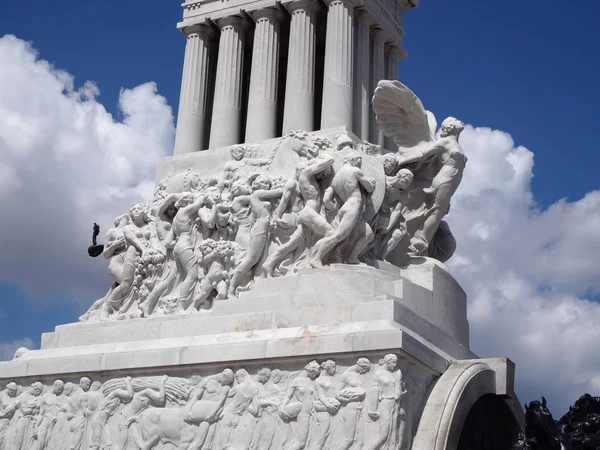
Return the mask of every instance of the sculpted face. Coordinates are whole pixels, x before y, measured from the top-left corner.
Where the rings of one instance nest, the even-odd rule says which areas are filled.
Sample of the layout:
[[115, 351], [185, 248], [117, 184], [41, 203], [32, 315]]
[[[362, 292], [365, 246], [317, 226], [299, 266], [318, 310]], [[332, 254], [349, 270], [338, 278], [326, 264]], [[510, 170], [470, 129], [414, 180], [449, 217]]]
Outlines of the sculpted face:
[[91, 390], [94, 391], [99, 391], [101, 388], [101, 383], [97, 381], [96, 381], [91, 384]]
[[16, 384], [14, 383], [9, 383], [7, 386], [6, 391], [7, 389], [7, 394], [12, 398], [16, 397], [18, 393], [18, 389]]
[[56, 395], [60, 395], [63, 393], [64, 389], [64, 383], [60, 380], [56, 380], [53, 385], [53, 393]]
[[271, 379], [275, 385], [281, 382], [283, 375], [283, 374], [280, 370], [276, 369], [272, 371], [271, 375]]
[[244, 153], [244, 148], [240, 146], [234, 146], [236, 147], [232, 147], [230, 152], [231, 156], [234, 160], [239, 161], [243, 159]]
[[32, 394], [35, 396], [40, 396], [43, 391], [43, 386], [41, 383], [35, 382], [37, 383], [33, 383], [31, 387], [32, 387]]
[[386, 156], [383, 161], [384, 173], [389, 176], [393, 175], [393, 174], [397, 167], [397, 161], [395, 157], [393, 156]]
[[246, 378], [247, 372], [243, 370], [238, 370], [235, 375], [236, 382], [239, 384], [241, 384]]
[[391, 371], [395, 370], [397, 365], [397, 357], [394, 356], [396, 355], [394, 355], [387, 358], [386, 359], [385, 364], [388, 370]]
[[269, 369], [265, 368], [263, 369], [261, 369], [258, 374], [258, 381], [263, 384], [266, 383], [269, 379], [271, 375], [271, 371]]
[[79, 386], [80, 384], [81, 389], [86, 392], [90, 389], [91, 384], [91, 380], [89, 378], [85, 377], [83, 377], [80, 381]]

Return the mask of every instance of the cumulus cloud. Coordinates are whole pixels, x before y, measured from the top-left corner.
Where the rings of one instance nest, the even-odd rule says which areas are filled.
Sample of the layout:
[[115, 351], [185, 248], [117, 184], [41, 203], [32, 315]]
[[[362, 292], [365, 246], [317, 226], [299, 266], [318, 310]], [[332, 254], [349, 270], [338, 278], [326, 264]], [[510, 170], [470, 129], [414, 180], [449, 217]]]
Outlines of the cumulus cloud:
[[9, 342], [0, 342], [0, 361], [12, 360], [15, 352], [18, 348], [23, 347], [30, 349], [31, 351], [35, 346], [34, 342], [28, 338], [24, 339], [16, 340]]
[[[121, 91], [119, 105], [123, 119], [118, 121], [97, 101], [98, 87], [89, 81], [77, 87], [72, 76], [40, 59], [30, 45], [12, 36], [0, 38], [0, 207], [3, 216], [0, 228], [0, 280], [17, 284], [30, 299], [55, 298], [87, 305], [104, 293], [110, 283], [103, 259], [91, 260], [86, 253], [93, 221], [107, 229], [115, 216], [127, 210], [131, 203], [149, 198], [153, 188], [155, 167], [171, 150], [174, 130], [172, 112], [152, 82]], [[499, 131], [467, 126], [460, 140], [469, 158], [462, 185], [453, 200], [449, 222], [460, 246], [448, 266], [468, 293], [472, 349], [482, 356], [510, 356], [517, 364], [517, 388], [523, 402], [546, 394], [556, 415], [584, 391], [600, 392], [600, 355], [595, 348], [600, 339], [600, 305], [590, 300], [600, 291], [600, 236], [600, 192], [592, 192], [576, 202], [561, 200], [545, 210], [538, 209], [531, 191], [533, 152], [515, 145], [509, 134]], [[17, 347], [33, 343], [29, 340], [0, 344], [0, 360], [10, 358]]]
[[531, 189], [533, 153], [524, 147], [516, 146], [509, 134], [495, 130], [467, 126], [461, 137], [461, 143], [469, 158], [463, 181], [453, 200], [449, 222], [459, 244], [457, 252], [447, 265], [468, 293], [472, 349], [481, 356], [508, 356], [517, 363], [517, 390], [525, 402], [545, 394], [556, 414], [562, 414], [577, 397], [587, 391], [598, 394], [600, 386], [600, 354], [595, 350], [600, 338], [600, 304], [591, 300], [600, 289], [600, 237], [597, 232], [600, 228], [600, 191], [595, 191], [576, 201], [560, 200], [543, 211], [537, 207]]
[[99, 296], [109, 283], [104, 260], [90, 260], [85, 250], [91, 243], [91, 227], [94, 222], [101, 223], [104, 232], [117, 214], [127, 211], [132, 202], [150, 199], [153, 189], [155, 168], [172, 146], [174, 132], [172, 111], [153, 82], [120, 91], [119, 108], [123, 119], [117, 120], [96, 100], [100, 89], [89, 80], [77, 88], [73, 76], [40, 59], [31, 45], [11, 35], [0, 38], [0, 169], [0, 209], [3, 215], [0, 230], [0, 280], [17, 284], [29, 299], [51, 298], [89, 303], [95, 296]]

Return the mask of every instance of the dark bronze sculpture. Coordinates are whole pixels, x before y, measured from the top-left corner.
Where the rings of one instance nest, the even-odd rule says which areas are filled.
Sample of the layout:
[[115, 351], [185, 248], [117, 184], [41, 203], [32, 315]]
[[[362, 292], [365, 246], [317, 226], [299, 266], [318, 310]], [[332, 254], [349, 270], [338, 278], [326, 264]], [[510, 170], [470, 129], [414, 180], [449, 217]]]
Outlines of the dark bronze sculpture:
[[511, 450], [589, 450], [600, 449], [600, 397], [593, 397], [589, 394], [583, 394], [559, 421], [555, 421], [546, 405], [546, 400], [542, 396], [542, 403], [536, 400], [525, 405], [525, 416], [526, 422], [525, 433], [521, 433]]
[[99, 246], [97, 243], [97, 236], [99, 235], [100, 231], [100, 226], [96, 223], [94, 223], [93, 230], [92, 245], [88, 248], [88, 252], [89, 256], [94, 257], [96, 257], [103, 253], [104, 248], [104, 245], [100, 244]]

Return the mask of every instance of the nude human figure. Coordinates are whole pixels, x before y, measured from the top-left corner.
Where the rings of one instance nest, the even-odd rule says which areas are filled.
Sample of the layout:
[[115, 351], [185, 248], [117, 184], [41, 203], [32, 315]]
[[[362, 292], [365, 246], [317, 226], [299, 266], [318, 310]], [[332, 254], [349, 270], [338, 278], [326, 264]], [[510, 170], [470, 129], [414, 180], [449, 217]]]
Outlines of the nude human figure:
[[111, 438], [106, 430], [107, 423], [114, 414], [119, 406], [132, 400], [134, 393], [130, 382], [132, 377], [127, 377], [125, 380], [125, 389], [115, 389], [102, 398], [98, 407], [91, 416], [89, 422], [89, 446], [90, 450], [98, 450], [103, 448], [108, 445], [112, 445]]
[[340, 402], [342, 406], [338, 415], [340, 419], [343, 432], [340, 434], [341, 438], [334, 450], [348, 450], [355, 444], [357, 436], [359, 420], [363, 406], [363, 401], [365, 397], [365, 391], [363, 383], [362, 376], [369, 372], [371, 367], [370, 361], [366, 358], [359, 358], [355, 365], [351, 366], [342, 374], [341, 381], [341, 386], [337, 398]]
[[279, 409], [279, 414], [282, 419], [287, 422], [295, 420], [293, 428], [294, 432], [294, 440], [287, 450], [302, 450], [306, 447], [311, 427], [312, 418], [315, 413], [315, 401], [317, 401], [317, 393], [314, 380], [319, 376], [321, 370], [320, 366], [315, 360], [305, 366], [304, 370], [291, 384]]
[[203, 307], [207, 310], [210, 306], [206, 300], [215, 289], [217, 293], [216, 299], [221, 300], [227, 298], [229, 273], [231, 269], [234, 251], [233, 243], [228, 241], [215, 241], [211, 239], [206, 239], [199, 245], [199, 251], [201, 254], [201, 265], [205, 270], [205, 274], [200, 281], [193, 302], [187, 310], [190, 311], [196, 311]]
[[8, 448], [8, 443], [6, 440], [8, 428], [11, 420], [19, 407], [18, 393], [18, 387], [16, 383], [11, 382], [6, 385], [6, 389], [0, 393], [0, 449]]
[[156, 212], [156, 228], [158, 239], [166, 256], [160, 281], [149, 294], [144, 302], [139, 305], [139, 308], [145, 317], [149, 317], [152, 313], [157, 303], [161, 296], [172, 289], [178, 280], [177, 263], [173, 254], [173, 249], [176, 243], [176, 239], [172, 227], [174, 218], [178, 211], [175, 204], [179, 197], [178, 194], [169, 194], [161, 203]]
[[251, 450], [270, 450], [277, 430], [280, 436], [284, 434], [283, 426], [278, 429], [278, 425], [282, 423], [277, 411], [282, 403], [283, 397], [283, 393], [279, 385], [282, 378], [282, 372], [277, 369], [272, 371], [267, 368], [261, 368], [257, 375], [257, 380], [261, 385], [256, 399], [257, 411], [259, 417], [259, 421], [253, 435], [251, 446]]
[[221, 445], [225, 448], [229, 448], [233, 450], [247, 450], [250, 445], [258, 411], [256, 407], [251, 407], [259, 391], [259, 383], [250, 376], [247, 371], [242, 368], [235, 372], [236, 384], [229, 394], [230, 400], [224, 405], [220, 431]]
[[254, 222], [249, 231], [250, 240], [246, 254], [237, 265], [233, 272], [228, 291], [228, 297], [231, 299], [236, 296], [236, 290], [244, 280], [251, 277], [253, 269], [263, 255], [268, 243], [271, 214], [271, 205], [270, 200], [280, 197], [283, 193], [282, 189], [271, 189], [271, 182], [268, 178], [261, 176], [257, 176], [252, 182], [251, 186], [245, 185], [239, 185], [234, 193], [234, 198], [232, 204], [233, 211], [246, 205], [250, 208]]
[[109, 274], [115, 282], [107, 294], [102, 298], [96, 301], [89, 309], [86, 313], [79, 318], [80, 322], [88, 320], [94, 315], [93, 313], [99, 310], [115, 288], [123, 282], [125, 261], [125, 254], [127, 247], [123, 231], [124, 227], [130, 223], [130, 218], [127, 213], [116, 218], [114, 222], [114, 228], [109, 229], [106, 235], [105, 247], [103, 253], [104, 258], [109, 260], [108, 270]]
[[[206, 197], [202, 194], [197, 194], [183, 193], [178, 196], [178, 200], [175, 204], [178, 210], [173, 220], [173, 225], [172, 229], [176, 240], [173, 250], [173, 254], [177, 262], [177, 265], [180, 276], [183, 280], [179, 288], [178, 313], [184, 313], [187, 308], [193, 301], [193, 296], [198, 280], [198, 260], [196, 252], [196, 248], [200, 236], [195, 226], [195, 218], [201, 207], [204, 205]], [[205, 225], [210, 228], [210, 222]]]
[[443, 218], [448, 212], [451, 198], [460, 184], [467, 159], [458, 142], [460, 135], [464, 128], [464, 124], [455, 118], [449, 117], [442, 122], [440, 138], [424, 148], [418, 148], [404, 157], [400, 162], [402, 166], [416, 162], [423, 163], [432, 159], [441, 167], [433, 179], [430, 187], [423, 190], [427, 197], [427, 203], [429, 207], [424, 224], [416, 231], [412, 240], [410, 250], [413, 255], [420, 255], [425, 254], [429, 245]]
[[281, 201], [274, 215], [278, 225], [283, 226], [287, 225], [280, 220], [284, 210], [299, 194], [304, 205], [298, 213], [298, 226], [288, 241], [276, 249], [267, 259], [263, 267], [266, 276], [273, 276], [275, 268], [285, 257], [302, 245], [306, 244], [307, 233], [311, 232], [319, 237], [333, 233], [333, 228], [320, 213], [324, 189], [323, 182], [329, 174], [334, 161], [333, 157], [326, 155], [321, 158], [312, 159], [308, 161], [299, 163], [296, 170], [296, 179], [286, 183]]
[[43, 450], [47, 448], [51, 438], [52, 438], [55, 426], [61, 413], [66, 413], [67, 411], [66, 405], [61, 402], [59, 397], [61, 396], [64, 390], [64, 382], [61, 380], [56, 380], [53, 385], [50, 391], [43, 395], [41, 400], [40, 413], [41, 421], [38, 427], [37, 432], [38, 450]]
[[347, 262], [351, 264], [359, 264], [358, 257], [372, 238], [372, 232], [362, 217], [366, 202], [366, 195], [371, 194], [375, 188], [375, 179], [367, 178], [361, 168], [362, 158], [359, 154], [353, 153], [344, 158], [344, 165], [334, 176], [330, 186], [326, 189], [323, 199], [323, 204], [325, 208], [330, 210], [334, 209], [334, 195], [341, 205], [338, 214], [339, 223], [333, 233], [321, 239], [315, 244], [316, 252], [310, 263], [312, 267], [322, 267], [325, 259], [334, 248], [354, 232], [358, 235]]
[[141, 413], [151, 406], [164, 407], [166, 400], [165, 385], [168, 378], [166, 375], [160, 378], [158, 389], [147, 388], [134, 394], [132, 398], [120, 412], [116, 417], [117, 421], [115, 428], [119, 430], [116, 436], [112, 436], [114, 450], [123, 450], [127, 448], [130, 442], [143, 449], [143, 439], [139, 423]]
[[87, 417], [86, 413], [87, 409], [88, 395], [92, 382], [88, 377], [81, 377], [79, 384], [79, 389], [71, 396], [71, 404], [73, 416], [70, 423], [71, 439], [70, 450], [78, 450], [82, 449], [85, 434], [87, 426]]

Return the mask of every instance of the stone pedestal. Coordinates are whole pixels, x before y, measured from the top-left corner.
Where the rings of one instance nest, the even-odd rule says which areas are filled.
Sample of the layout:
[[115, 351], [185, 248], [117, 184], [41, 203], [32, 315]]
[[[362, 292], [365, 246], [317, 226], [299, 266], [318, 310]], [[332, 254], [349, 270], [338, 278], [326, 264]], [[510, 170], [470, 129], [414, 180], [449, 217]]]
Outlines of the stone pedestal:
[[[264, 438], [259, 448], [287, 445], [297, 439], [323, 439], [322, 449], [333, 449], [341, 441], [360, 448], [372, 448], [370, 441], [382, 440], [375, 448], [427, 449], [457, 448], [436, 444], [449, 431], [456, 429], [479, 393], [503, 396], [514, 407], [511, 364], [508, 360], [477, 360], [468, 348], [468, 329], [465, 293], [440, 263], [424, 259], [402, 270], [383, 262], [377, 267], [336, 265], [273, 279], [258, 279], [252, 290], [241, 294], [237, 300], [217, 301], [212, 310], [190, 315], [64, 325], [43, 336], [41, 350], [30, 351], [17, 361], [0, 363], [0, 386], [12, 382], [25, 386], [38, 381], [45, 387], [39, 396], [25, 387], [29, 403], [54, 401], [52, 390], [57, 378], [67, 383], [69, 390], [81, 383], [68, 398], [63, 392], [57, 397], [78, 418], [76, 398], [85, 398], [91, 412], [77, 420], [84, 432], [82, 450], [99, 439], [93, 430], [103, 429], [102, 439], [114, 445], [121, 440], [173, 444], [183, 448], [195, 448], [187, 444], [195, 439], [208, 439], [213, 449]], [[58, 426], [51, 442], [71, 442], [78, 437], [78, 427]], [[384, 431], [367, 415], [370, 407], [391, 424]], [[214, 424], [204, 411], [217, 407], [223, 398], [222, 417]], [[384, 401], [386, 389], [396, 382], [399, 395]], [[57, 423], [68, 423], [67, 415], [57, 410]], [[436, 430], [440, 423], [447, 423], [447, 429]], [[297, 402], [302, 398], [312, 399], [307, 403]], [[90, 384], [82, 376], [101, 384]], [[335, 397], [350, 399], [340, 403]], [[136, 415], [134, 424], [127, 418]], [[273, 406], [265, 400], [273, 397]]]

